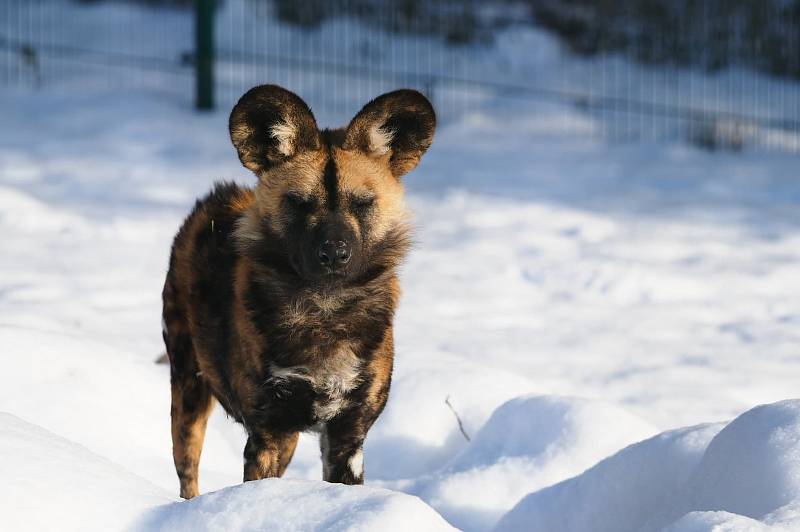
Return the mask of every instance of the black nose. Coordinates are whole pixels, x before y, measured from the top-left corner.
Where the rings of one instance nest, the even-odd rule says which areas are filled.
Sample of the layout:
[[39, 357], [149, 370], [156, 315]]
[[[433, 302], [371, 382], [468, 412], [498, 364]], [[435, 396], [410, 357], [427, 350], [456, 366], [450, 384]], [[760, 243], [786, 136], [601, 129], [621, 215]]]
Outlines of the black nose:
[[318, 256], [321, 265], [328, 267], [336, 267], [344, 265], [348, 263], [351, 257], [351, 253], [349, 245], [344, 240], [325, 240], [320, 246], [318, 250]]

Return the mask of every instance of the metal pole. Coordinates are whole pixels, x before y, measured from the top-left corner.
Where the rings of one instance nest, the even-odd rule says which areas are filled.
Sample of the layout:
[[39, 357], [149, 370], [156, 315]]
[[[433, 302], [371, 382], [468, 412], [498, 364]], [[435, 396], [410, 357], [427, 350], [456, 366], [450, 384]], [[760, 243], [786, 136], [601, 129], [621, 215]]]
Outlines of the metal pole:
[[214, 108], [214, 6], [215, 0], [195, 0], [195, 57], [196, 79], [196, 107], [200, 110], [209, 110]]

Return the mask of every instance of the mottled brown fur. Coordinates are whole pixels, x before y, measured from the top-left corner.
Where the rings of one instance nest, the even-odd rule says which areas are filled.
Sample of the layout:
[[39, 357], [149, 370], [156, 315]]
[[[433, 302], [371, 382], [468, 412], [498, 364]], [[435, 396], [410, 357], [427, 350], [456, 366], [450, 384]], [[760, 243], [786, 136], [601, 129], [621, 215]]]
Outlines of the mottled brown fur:
[[[175, 238], [164, 293], [164, 338], [171, 367], [173, 455], [183, 498], [198, 495], [198, 467], [207, 420], [215, 400], [248, 431], [243, 477], [245, 481], [282, 475], [291, 460], [301, 430], [320, 431], [325, 481], [363, 483], [362, 446], [367, 433], [387, 401], [393, 363], [392, 322], [400, 291], [395, 269], [408, 249], [408, 229], [400, 176], [413, 168], [430, 144], [436, 122], [428, 100], [414, 91], [395, 91], [371, 101], [345, 129], [319, 131], [307, 105], [295, 95], [272, 85], [251, 89], [232, 110], [230, 125], [231, 137], [243, 164], [259, 177], [254, 189], [223, 183], [197, 203]], [[325, 250], [337, 253], [337, 262], [330, 262]]]

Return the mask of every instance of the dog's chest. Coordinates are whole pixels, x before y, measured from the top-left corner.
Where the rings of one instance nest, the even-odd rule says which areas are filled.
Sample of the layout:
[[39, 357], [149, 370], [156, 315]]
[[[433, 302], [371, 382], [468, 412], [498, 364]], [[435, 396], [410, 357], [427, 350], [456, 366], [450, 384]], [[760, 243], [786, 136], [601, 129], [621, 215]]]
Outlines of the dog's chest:
[[277, 395], [288, 401], [303, 399], [291, 397], [298, 384], [308, 386], [313, 392], [308, 398], [312, 423], [327, 422], [349, 405], [348, 394], [361, 383], [361, 375], [362, 363], [347, 343], [343, 342], [337, 346], [316, 355], [308, 364], [290, 365], [285, 366], [274, 363], [269, 365], [270, 375], [268, 382], [274, 388]]

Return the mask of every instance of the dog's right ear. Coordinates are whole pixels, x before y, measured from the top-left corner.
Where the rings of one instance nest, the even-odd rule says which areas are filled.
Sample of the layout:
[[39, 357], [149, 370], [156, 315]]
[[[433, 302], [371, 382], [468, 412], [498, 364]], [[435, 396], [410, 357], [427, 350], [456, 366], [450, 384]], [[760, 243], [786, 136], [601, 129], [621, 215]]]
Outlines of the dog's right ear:
[[344, 149], [356, 149], [373, 157], [389, 154], [389, 166], [393, 175], [399, 178], [416, 167], [422, 156], [432, 144], [436, 123], [435, 111], [429, 100], [417, 90], [401, 89], [381, 95], [365, 105], [349, 124], [344, 144]]
[[315, 120], [308, 105], [297, 95], [276, 85], [262, 85], [253, 88], [243, 95], [232, 110], [229, 121], [229, 129], [232, 142], [243, 165], [259, 175], [270, 168], [291, 158], [302, 151], [318, 149], [320, 145], [320, 134]]

